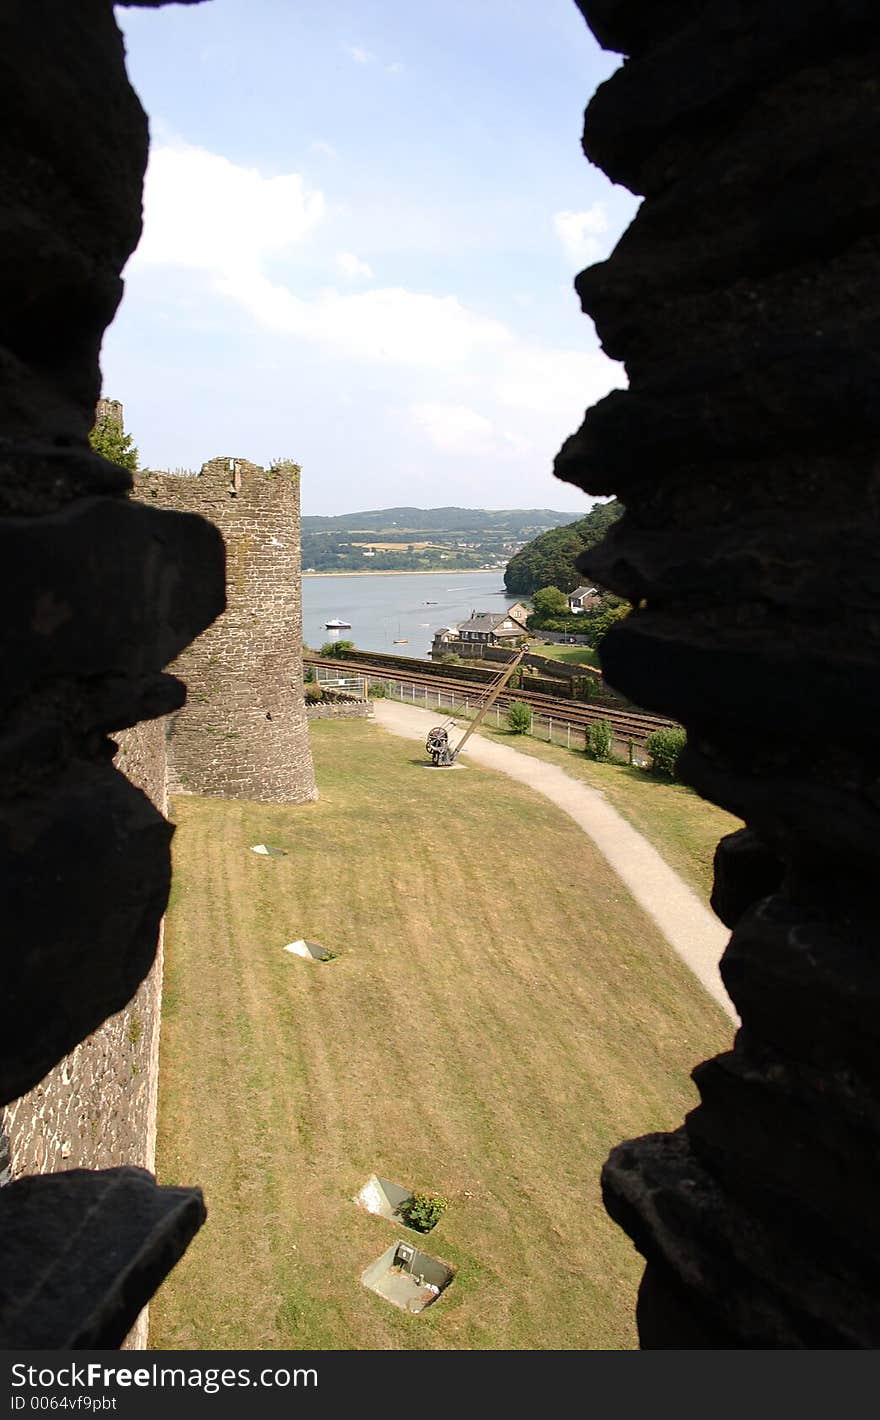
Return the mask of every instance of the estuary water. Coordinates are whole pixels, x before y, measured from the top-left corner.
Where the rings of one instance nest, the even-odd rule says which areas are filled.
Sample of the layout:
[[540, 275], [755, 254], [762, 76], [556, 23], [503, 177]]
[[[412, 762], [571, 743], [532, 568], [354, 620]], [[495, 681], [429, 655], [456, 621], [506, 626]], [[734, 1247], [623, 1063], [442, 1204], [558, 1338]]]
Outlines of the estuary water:
[[[503, 612], [521, 598], [504, 591], [503, 570], [484, 572], [460, 572], [381, 574], [340, 574], [302, 577], [303, 633], [305, 644], [317, 650], [325, 642], [338, 639], [352, 640], [359, 649], [426, 658], [436, 629], [468, 619], [472, 611]], [[351, 630], [326, 631], [325, 622], [334, 618], [351, 622]]]

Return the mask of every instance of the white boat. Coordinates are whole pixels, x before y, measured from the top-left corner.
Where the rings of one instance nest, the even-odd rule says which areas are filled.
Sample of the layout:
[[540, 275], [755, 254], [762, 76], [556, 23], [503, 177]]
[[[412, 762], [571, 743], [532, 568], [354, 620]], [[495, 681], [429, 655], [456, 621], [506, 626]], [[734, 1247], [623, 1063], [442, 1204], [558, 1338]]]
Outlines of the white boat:
[[351, 623], [340, 619], [330, 619], [325, 624], [325, 629], [351, 629]]

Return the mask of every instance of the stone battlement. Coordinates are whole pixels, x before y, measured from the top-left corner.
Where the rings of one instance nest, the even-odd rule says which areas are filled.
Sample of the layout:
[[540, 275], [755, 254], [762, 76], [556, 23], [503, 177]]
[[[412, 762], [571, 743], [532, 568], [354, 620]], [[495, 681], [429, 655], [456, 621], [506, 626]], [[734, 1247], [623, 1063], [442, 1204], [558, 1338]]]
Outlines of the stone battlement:
[[317, 798], [303, 698], [300, 575], [299, 467], [291, 461], [263, 468], [242, 458], [211, 458], [196, 477], [149, 471], [134, 474], [133, 497], [142, 502], [200, 514], [215, 524], [223, 534], [227, 560], [227, 610], [170, 668], [188, 684], [187, 705], [170, 719], [168, 736], [169, 790], [278, 802], [302, 802]]

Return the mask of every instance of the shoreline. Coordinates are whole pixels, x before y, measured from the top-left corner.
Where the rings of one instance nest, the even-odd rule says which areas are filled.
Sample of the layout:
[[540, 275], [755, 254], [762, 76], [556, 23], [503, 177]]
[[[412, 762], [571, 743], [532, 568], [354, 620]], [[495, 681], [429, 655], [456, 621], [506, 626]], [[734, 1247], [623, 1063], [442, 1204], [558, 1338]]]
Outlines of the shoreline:
[[414, 576], [437, 575], [472, 575], [478, 573], [482, 574], [498, 572], [503, 582], [504, 568], [485, 567], [465, 569], [431, 569], [423, 570], [411, 569], [407, 570], [397, 569], [372, 571], [368, 569], [353, 571], [339, 571], [305, 572], [301, 573], [301, 578], [380, 576]]

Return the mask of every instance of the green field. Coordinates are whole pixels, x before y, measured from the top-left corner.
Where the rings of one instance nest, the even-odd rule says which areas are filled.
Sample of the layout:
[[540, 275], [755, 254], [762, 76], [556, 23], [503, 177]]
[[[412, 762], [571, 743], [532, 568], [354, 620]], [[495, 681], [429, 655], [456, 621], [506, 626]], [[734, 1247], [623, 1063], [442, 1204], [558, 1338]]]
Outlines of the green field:
[[[160, 1348], [524, 1349], [625, 1348], [636, 1345], [633, 1314], [641, 1261], [601, 1208], [598, 1171], [610, 1147], [621, 1138], [675, 1126], [696, 1098], [687, 1074], [696, 1061], [730, 1044], [732, 1025], [694, 981], [576, 826], [544, 799], [510, 780], [472, 767], [440, 775], [423, 769], [420, 748], [361, 721], [312, 725], [321, 800], [301, 808], [183, 797], [176, 799], [175, 884], [168, 918], [160, 1078], [159, 1177], [166, 1183], [200, 1183], [206, 1193], [209, 1221], [151, 1305], [151, 1345]], [[449, 1199], [449, 1211], [420, 1246], [457, 1269], [451, 1286], [423, 1316], [408, 1317], [359, 1285], [360, 1272], [405, 1231], [356, 1209], [351, 1199], [372, 1172], [405, 1185], [437, 1190]], [[300, 935], [322, 942], [339, 955], [326, 965], [306, 964], [280, 950]], [[287, 848], [287, 858], [262, 858], [247, 851], [256, 842]]]
[[618, 763], [598, 763], [587, 756], [582, 750], [549, 744], [529, 735], [514, 735], [507, 729], [484, 728], [480, 731], [489, 738], [558, 766], [601, 792], [618, 811], [631, 822], [704, 901], [708, 901], [712, 886], [714, 852], [720, 838], [741, 828], [743, 822], [699, 796], [686, 785], [654, 776], [644, 769]]
[[536, 654], [570, 664], [585, 664], [598, 669], [600, 664], [597, 651], [588, 646], [567, 646], [563, 644], [550, 643], [542, 644], [532, 641], [530, 645]]

